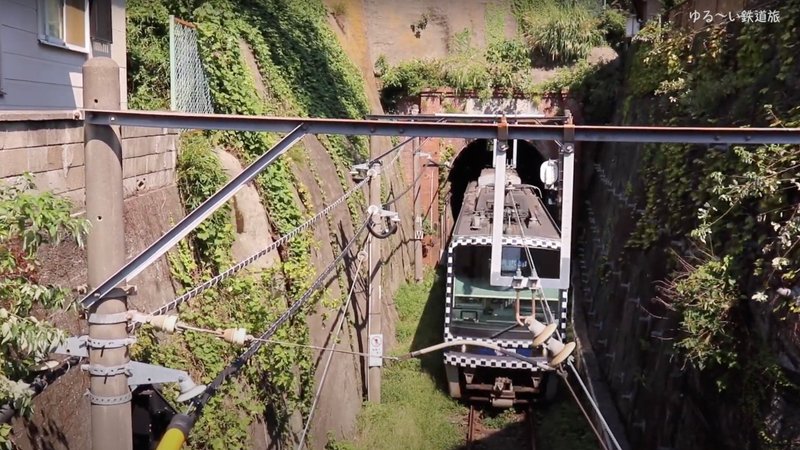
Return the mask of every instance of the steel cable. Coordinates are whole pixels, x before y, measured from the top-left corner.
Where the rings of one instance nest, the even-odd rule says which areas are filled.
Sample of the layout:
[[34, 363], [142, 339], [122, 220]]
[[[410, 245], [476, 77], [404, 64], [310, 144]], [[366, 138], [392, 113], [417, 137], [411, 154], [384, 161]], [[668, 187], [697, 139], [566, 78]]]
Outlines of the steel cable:
[[330, 273], [349, 251], [359, 236], [367, 226], [368, 220], [365, 220], [355, 233], [353, 237], [346, 245], [341, 252], [320, 274], [304, 294], [289, 307], [262, 335], [255, 339], [249, 348], [219, 373], [215, 379], [208, 386], [204, 393], [192, 401], [191, 411], [190, 415], [196, 418], [200, 415], [204, 406], [228, 378], [236, 374], [262, 346], [265, 340], [269, 340], [276, 332], [279, 327], [296, 314], [301, 307], [310, 299], [312, 295], [323, 283]]
[[[576, 369], [571, 361], [567, 361], [567, 365], [570, 367], [596, 413], [605, 431], [611, 439], [617, 450], [621, 450], [621, 448], [598, 406], [580, 377]], [[545, 309], [549, 316], [548, 320], [555, 324], [555, 318], [548, 302], [541, 287], [538, 287], [541, 292]], [[521, 223], [521, 218], [512, 192], [512, 206], [520, 226], [520, 232], [524, 240], [525, 236]], [[525, 246], [528, 261], [533, 269], [533, 260], [529, 248]], [[593, 423], [589, 418], [588, 414], [584, 413], [585, 416], [598, 437], [602, 441]], [[563, 340], [560, 332], [556, 329], [555, 333], [559, 340]], [[562, 375], [566, 382], [566, 377], [563, 373]], [[572, 392], [571, 386], [567, 383], [570, 390]], [[603, 448], [607, 449], [603, 441]], [[573, 391], [573, 393], [577, 402], [578, 400]], [[582, 410], [583, 411], [582, 405], [578, 402]]]
[[570, 392], [577, 405], [587, 421], [589, 425], [599, 442], [603, 450], [609, 450], [607, 446], [600, 433], [592, 421], [587, 411], [586, 411], [576, 393], [572, 387], [567, 377], [566, 373], [559, 371], [559, 375], [562, 377]]
[[[396, 150], [400, 150], [404, 146], [417, 137], [414, 137], [409, 138], [380, 155], [368, 161], [367, 165], [368, 167], [384, 158], [393, 152], [397, 151], [397, 153], [387, 166], [392, 164], [398, 159], [401, 152]], [[435, 123], [441, 123], [446, 121], [446, 117], [436, 121]], [[419, 144], [421, 145], [428, 141], [431, 137], [427, 137]]]
[[[344, 194], [310, 219], [297, 227], [268, 246], [227, 269], [216, 276], [204, 282], [166, 304], [151, 312], [150, 315], [159, 315], [164, 314], [181, 304], [189, 300], [198, 296], [205, 291], [217, 285], [222, 281], [228, 278], [288, 241], [315, 223], [321, 218], [338, 206], [367, 183], [371, 177], [369, 176], [350, 189]], [[139, 327], [138, 323], [133, 327]]]
[[384, 208], [388, 207], [394, 204], [415, 187], [416, 183], [421, 179], [422, 175], [424, 175], [424, 171], [421, 170], [417, 176], [408, 187], [399, 194], [395, 196], [390, 200], [383, 204]]

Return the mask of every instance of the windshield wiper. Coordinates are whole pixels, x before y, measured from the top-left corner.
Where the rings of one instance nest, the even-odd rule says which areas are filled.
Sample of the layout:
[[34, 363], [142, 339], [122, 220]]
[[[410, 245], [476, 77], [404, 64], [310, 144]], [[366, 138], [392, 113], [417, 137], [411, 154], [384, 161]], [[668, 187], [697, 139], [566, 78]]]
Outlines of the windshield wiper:
[[494, 339], [503, 334], [514, 329], [515, 328], [520, 327], [520, 325], [516, 323], [515, 323], [510, 326], [492, 335], [491, 335], [489, 339]]

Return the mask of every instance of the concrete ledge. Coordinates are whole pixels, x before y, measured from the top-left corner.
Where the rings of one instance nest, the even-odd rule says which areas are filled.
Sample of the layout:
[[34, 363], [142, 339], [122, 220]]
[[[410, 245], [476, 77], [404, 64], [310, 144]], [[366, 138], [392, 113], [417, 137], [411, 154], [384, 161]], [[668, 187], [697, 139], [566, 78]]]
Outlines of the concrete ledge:
[[167, 135], [177, 135], [178, 131], [165, 128], [143, 127], [126, 127], [121, 127], [121, 135], [122, 139]]
[[74, 120], [82, 122], [81, 115], [79, 110], [13, 110], [9, 111], [0, 111], [0, 122], [13, 122], [36, 121], [69, 120]]

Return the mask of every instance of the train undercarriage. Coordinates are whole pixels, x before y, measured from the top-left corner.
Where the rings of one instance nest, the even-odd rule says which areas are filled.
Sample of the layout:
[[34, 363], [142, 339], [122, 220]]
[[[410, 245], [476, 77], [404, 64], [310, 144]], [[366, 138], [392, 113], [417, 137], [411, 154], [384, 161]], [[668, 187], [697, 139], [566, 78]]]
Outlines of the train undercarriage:
[[445, 370], [450, 395], [467, 403], [486, 403], [496, 408], [510, 408], [515, 406], [526, 405], [541, 401], [551, 401], [556, 397], [558, 384], [554, 374], [543, 371], [534, 371], [522, 369], [510, 370], [505, 368], [483, 367], [461, 367], [445, 363]]

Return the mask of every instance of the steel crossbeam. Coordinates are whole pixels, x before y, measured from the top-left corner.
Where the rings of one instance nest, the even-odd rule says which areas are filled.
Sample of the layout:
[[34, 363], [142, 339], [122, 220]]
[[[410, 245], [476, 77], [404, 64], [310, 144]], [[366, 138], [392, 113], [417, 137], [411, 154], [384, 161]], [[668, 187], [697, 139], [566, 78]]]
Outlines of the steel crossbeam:
[[[480, 139], [498, 139], [498, 124], [487, 123], [416, 122], [412, 121], [341, 119], [255, 116], [137, 111], [114, 111], [85, 109], [83, 113], [84, 122], [96, 125], [113, 125], [185, 129], [229, 130], [288, 133], [297, 128], [308, 134], [428, 137]], [[567, 132], [575, 131], [570, 141], [711, 144], [800, 144], [800, 128], [718, 128], [684, 127], [609, 126], [565, 125], [539, 125], [508, 123], [506, 139], [543, 140], [562, 140]]]
[[[423, 122], [392, 120], [329, 119], [321, 118], [280, 117], [138, 111], [119, 111], [84, 109], [81, 115], [87, 124], [188, 129], [231, 130], [289, 133], [277, 144], [139, 255], [121, 268], [112, 276], [82, 299], [82, 304], [86, 309], [124, 281], [129, 281], [184, 237], [234, 195], [239, 189], [306, 134], [443, 137], [515, 140], [559, 140], [569, 136], [570, 141], [726, 144], [800, 144], [800, 128], [713, 128], [683, 127], [638, 127], [563, 125], [536, 125], [512, 123], [450, 123], [441, 121], [445, 116], [435, 116], [439, 121]], [[472, 120], [472, 116], [462, 114], [455, 119]]]

